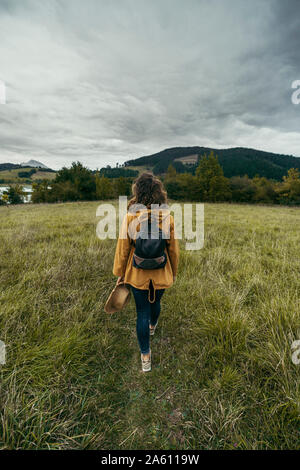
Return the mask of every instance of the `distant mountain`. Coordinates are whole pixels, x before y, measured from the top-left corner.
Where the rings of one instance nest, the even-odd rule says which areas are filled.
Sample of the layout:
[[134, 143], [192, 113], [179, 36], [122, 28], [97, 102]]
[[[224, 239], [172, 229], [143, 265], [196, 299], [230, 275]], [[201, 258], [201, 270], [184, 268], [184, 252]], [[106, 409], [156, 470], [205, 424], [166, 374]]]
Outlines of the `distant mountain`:
[[195, 146], [197, 147], [179, 147], [167, 149], [152, 155], [140, 157], [140, 158], [129, 160], [125, 163], [125, 166], [143, 166], [150, 169], [156, 174], [164, 174], [171, 162], [178, 172], [188, 171], [193, 172], [198, 164], [198, 155], [209, 154], [212, 149], [217, 155], [226, 177], [247, 175], [252, 178], [257, 174], [266, 177], [270, 179], [281, 180], [283, 176], [287, 174], [288, 169], [293, 168], [300, 168], [300, 158], [289, 155], [278, 154], [252, 149], [239, 147], [226, 149], [215, 149]]
[[40, 162], [35, 160], [29, 160], [28, 162], [24, 162], [20, 164], [22, 168], [23, 167], [30, 167], [37, 168], [50, 169], [47, 166]]

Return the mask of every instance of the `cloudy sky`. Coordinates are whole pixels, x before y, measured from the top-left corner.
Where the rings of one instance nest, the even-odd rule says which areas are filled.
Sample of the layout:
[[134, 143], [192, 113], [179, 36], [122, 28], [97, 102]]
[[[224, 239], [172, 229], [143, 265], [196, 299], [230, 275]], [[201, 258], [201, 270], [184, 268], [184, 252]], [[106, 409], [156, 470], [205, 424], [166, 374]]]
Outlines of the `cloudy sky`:
[[243, 146], [300, 156], [300, 105], [291, 104], [292, 82], [300, 78], [300, 2], [296, 0], [143, 0], [0, 0], [0, 80], [6, 84], [7, 103], [0, 105], [0, 162], [18, 162], [36, 159], [55, 169], [79, 160], [91, 168], [97, 168], [156, 152], [168, 147], [200, 145], [221, 148]]

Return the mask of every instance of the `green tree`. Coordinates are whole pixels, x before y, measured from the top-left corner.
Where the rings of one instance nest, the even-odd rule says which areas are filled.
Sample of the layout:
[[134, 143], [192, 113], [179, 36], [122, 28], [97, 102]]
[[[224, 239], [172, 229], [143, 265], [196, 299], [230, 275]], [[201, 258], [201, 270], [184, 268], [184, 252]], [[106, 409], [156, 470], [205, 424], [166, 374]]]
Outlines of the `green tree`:
[[78, 188], [78, 184], [75, 184], [70, 181], [61, 182], [52, 184], [51, 189], [48, 196], [48, 202], [58, 202], [62, 201], [63, 202], [72, 201], [85, 200], [85, 199], [92, 200], [91, 194], [81, 193]]
[[176, 186], [177, 197], [173, 199], [181, 199], [185, 200], [194, 201], [199, 199], [198, 184], [197, 178], [190, 173], [182, 173], [184, 174], [179, 174], [176, 179]]
[[114, 181], [114, 192], [116, 197], [122, 196], [124, 195], [129, 196], [131, 193], [131, 179], [130, 179], [122, 177], [118, 178], [115, 178]]
[[279, 193], [283, 198], [288, 200], [289, 202], [296, 203], [300, 203], [300, 178], [299, 169], [291, 168], [291, 169], [288, 170], [288, 175], [283, 177], [283, 183], [279, 191]]
[[178, 189], [177, 175], [176, 170], [172, 164], [169, 164], [164, 180], [164, 185], [170, 199], [180, 199], [180, 195]]
[[253, 196], [253, 201], [256, 202], [261, 202], [272, 203], [276, 202], [277, 198], [277, 194], [275, 190], [275, 184], [270, 180], [264, 177], [260, 177], [256, 176], [252, 181], [256, 188], [255, 194]]
[[252, 180], [246, 175], [242, 177], [240, 176], [235, 176], [230, 178], [230, 187], [232, 194], [232, 200], [236, 202], [253, 202], [253, 198], [256, 191], [256, 187]]
[[199, 164], [196, 170], [196, 177], [198, 181], [198, 188], [199, 198], [205, 201], [222, 201], [227, 200], [231, 198], [231, 192], [229, 183], [228, 179], [224, 177], [223, 170], [221, 166], [218, 161], [218, 157], [214, 155], [213, 150], [208, 157], [205, 153], [200, 159]]
[[8, 194], [3, 193], [0, 198], [0, 205], [7, 205], [8, 203]]
[[24, 202], [23, 197], [24, 195], [23, 188], [22, 186], [17, 184], [18, 185], [12, 186], [10, 186], [8, 190], [3, 194], [7, 194], [8, 198], [8, 202], [11, 204], [21, 204]]
[[171, 163], [168, 167], [165, 179], [168, 180], [176, 178], [177, 173], [175, 168]]
[[[92, 171], [85, 167], [79, 162], [73, 162], [70, 169], [63, 167], [57, 174], [55, 179], [53, 183], [53, 191], [58, 190], [66, 194], [72, 192], [72, 199], [70, 200], [75, 200], [79, 199], [84, 200], [92, 200], [96, 199], [96, 183], [95, 176]], [[60, 184], [59, 186], [56, 186], [56, 182]], [[71, 191], [71, 186], [73, 187]]]
[[99, 200], [103, 200], [113, 198], [114, 194], [113, 193], [113, 188], [112, 181], [108, 178], [104, 176], [105, 175], [99, 176], [97, 173], [96, 178], [96, 198]]
[[49, 183], [46, 179], [40, 183], [33, 183], [32, 188], [32, 195], [31, 199], [33, 203], [43, 203], [50, 202], [50, 191], [49, 186], [48, 188]]

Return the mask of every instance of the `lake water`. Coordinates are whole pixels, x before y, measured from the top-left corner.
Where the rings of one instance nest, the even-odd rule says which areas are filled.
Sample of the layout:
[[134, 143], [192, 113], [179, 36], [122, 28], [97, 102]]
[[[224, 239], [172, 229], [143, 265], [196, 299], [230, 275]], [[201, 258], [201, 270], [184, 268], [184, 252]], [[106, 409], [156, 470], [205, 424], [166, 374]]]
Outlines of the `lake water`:
[[[24, 186], [23, 188], [24, 194], [25, 192], [24, 199], [24, 203], [28, 203], [31, 202], [32, 188], [32, 186]], [[6, 191], [10, 188], [7, 186], [0, 186], [0, 196]]]

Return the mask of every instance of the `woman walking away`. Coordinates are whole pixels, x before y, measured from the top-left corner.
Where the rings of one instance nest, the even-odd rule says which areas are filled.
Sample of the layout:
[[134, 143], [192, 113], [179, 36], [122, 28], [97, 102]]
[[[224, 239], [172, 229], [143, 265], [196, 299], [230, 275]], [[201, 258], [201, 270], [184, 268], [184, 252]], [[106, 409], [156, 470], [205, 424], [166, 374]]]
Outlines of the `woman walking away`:
[[167, 206], [167, 194], [161, 181], [150, 172], [146, 172], [139, 176], [135, 181], [132, 187], [133, 196], [128, 205], [128, 211], [123, 221], [115, 253], [113, 272], [118, 278], [118, 283], [130, 284], [135, 301], [137, 314], [136, 326], [137, 338], [141, 353], [142, 369], [145, 373], [151, 370], [151, 360], [150, 335], [154, 335], [161, 309], [160, 301], [166, 288], [171, 287], [176, 277], [179, 258], [179, 245], [178, 240], [174, 238], [174, 221]]

